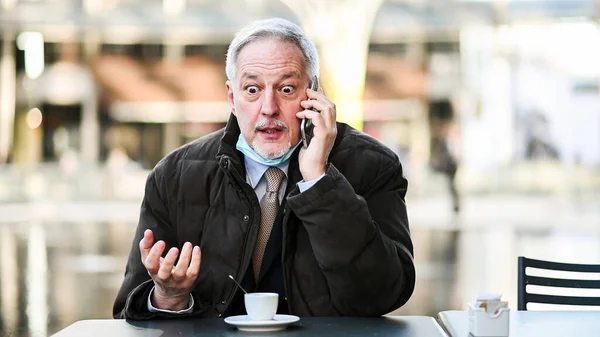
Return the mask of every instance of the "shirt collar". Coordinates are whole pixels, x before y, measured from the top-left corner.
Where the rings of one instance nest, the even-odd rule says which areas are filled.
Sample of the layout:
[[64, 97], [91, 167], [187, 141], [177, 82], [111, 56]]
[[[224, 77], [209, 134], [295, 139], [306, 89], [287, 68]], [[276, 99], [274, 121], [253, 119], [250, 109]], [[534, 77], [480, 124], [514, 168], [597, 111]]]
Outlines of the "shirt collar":
[[[248, 179], [248, 183], [255, 189], [263, 175], [269, 167], [269, 166], [263, 164], [255, 161], [251, 159], [246, 156], [244, 156], [245, 165]], [[289, 164], [289, 159], [277, 166], [277, 167], [283, 171], [287, 180]]]

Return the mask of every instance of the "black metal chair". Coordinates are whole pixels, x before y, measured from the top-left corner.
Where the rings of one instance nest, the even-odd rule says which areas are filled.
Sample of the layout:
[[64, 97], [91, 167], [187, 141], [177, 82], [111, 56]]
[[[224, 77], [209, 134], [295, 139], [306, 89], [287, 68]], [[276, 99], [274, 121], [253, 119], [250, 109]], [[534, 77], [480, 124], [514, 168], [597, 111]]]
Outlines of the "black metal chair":
[[600, 276], [600, 265], [562, 263], [531, 259], [519, 255], [518, 260], [518, 310], [527, 310], [527, 303], [559, 304], [564, 305], [591, 306], [600, 306], [600, 297], [566, 296], [533, 293], [527, 292], [527, 285], [533, 285], [551, 287], [588, 289], [600, 289], [600, 279], [594, 280], [569, 279], [535, 276], [531, 276], [526, 273], [526, 268], [528, 267], [546, 270], [571, 272], [598, 273]]

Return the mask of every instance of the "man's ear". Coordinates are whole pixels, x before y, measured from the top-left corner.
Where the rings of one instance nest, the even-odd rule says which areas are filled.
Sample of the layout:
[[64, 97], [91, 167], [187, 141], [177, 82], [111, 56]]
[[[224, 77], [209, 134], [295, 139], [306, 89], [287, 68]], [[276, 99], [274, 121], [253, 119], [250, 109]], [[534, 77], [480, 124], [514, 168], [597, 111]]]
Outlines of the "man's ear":
[[235, 108], [234, 100], [233, 85], [231, 81], [229, 80], [226, 81], [227, 95], [227, 99], [230, 105], [231, 112], [237, 117], [236, 111]]

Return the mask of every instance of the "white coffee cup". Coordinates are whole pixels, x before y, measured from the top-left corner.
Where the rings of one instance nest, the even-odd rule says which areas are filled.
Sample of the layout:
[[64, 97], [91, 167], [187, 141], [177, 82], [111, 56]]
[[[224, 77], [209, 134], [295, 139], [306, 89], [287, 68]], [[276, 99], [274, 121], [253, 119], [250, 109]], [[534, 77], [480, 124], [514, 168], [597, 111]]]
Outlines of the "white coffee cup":
[[251, 320], [259, 321], [272, 320], [277, 312], [278, 302], [278, 293], [248, 293], [244, 295], [245, 306], [247, 313]]

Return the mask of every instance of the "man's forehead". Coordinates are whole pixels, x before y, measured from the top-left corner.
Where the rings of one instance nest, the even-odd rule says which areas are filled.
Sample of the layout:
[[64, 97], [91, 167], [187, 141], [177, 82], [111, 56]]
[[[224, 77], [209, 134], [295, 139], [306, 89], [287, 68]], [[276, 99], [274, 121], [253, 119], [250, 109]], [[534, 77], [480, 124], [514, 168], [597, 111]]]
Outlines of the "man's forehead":
[[[238, 53], [236, 59], [236, 72], [241, 73], [248, 72], [250, 76], [273, 70], [283, 70], [291, 72], [296, 69], [283, 69], [286, 68], [306, 68], [306, 60], [300, 48], [293, 42], [277, 38], [263, 38], [251, 42], [245, 45]], [[247, 75], [241, 74], [240, 78], [243, 78]], [[300, 72], [304, 69], [299, 69]]]
[[262, 79], [266, 77], [271, 77], [278, 80], [293, 79], [297, 79], [301, 78], [301, 73], [298, 71], [292, 70], [294, 71], [290, 71], [276, 75], [264, 74], [254, 71], [242, 71], [240, 78], [245, 79], [255, 80]]

